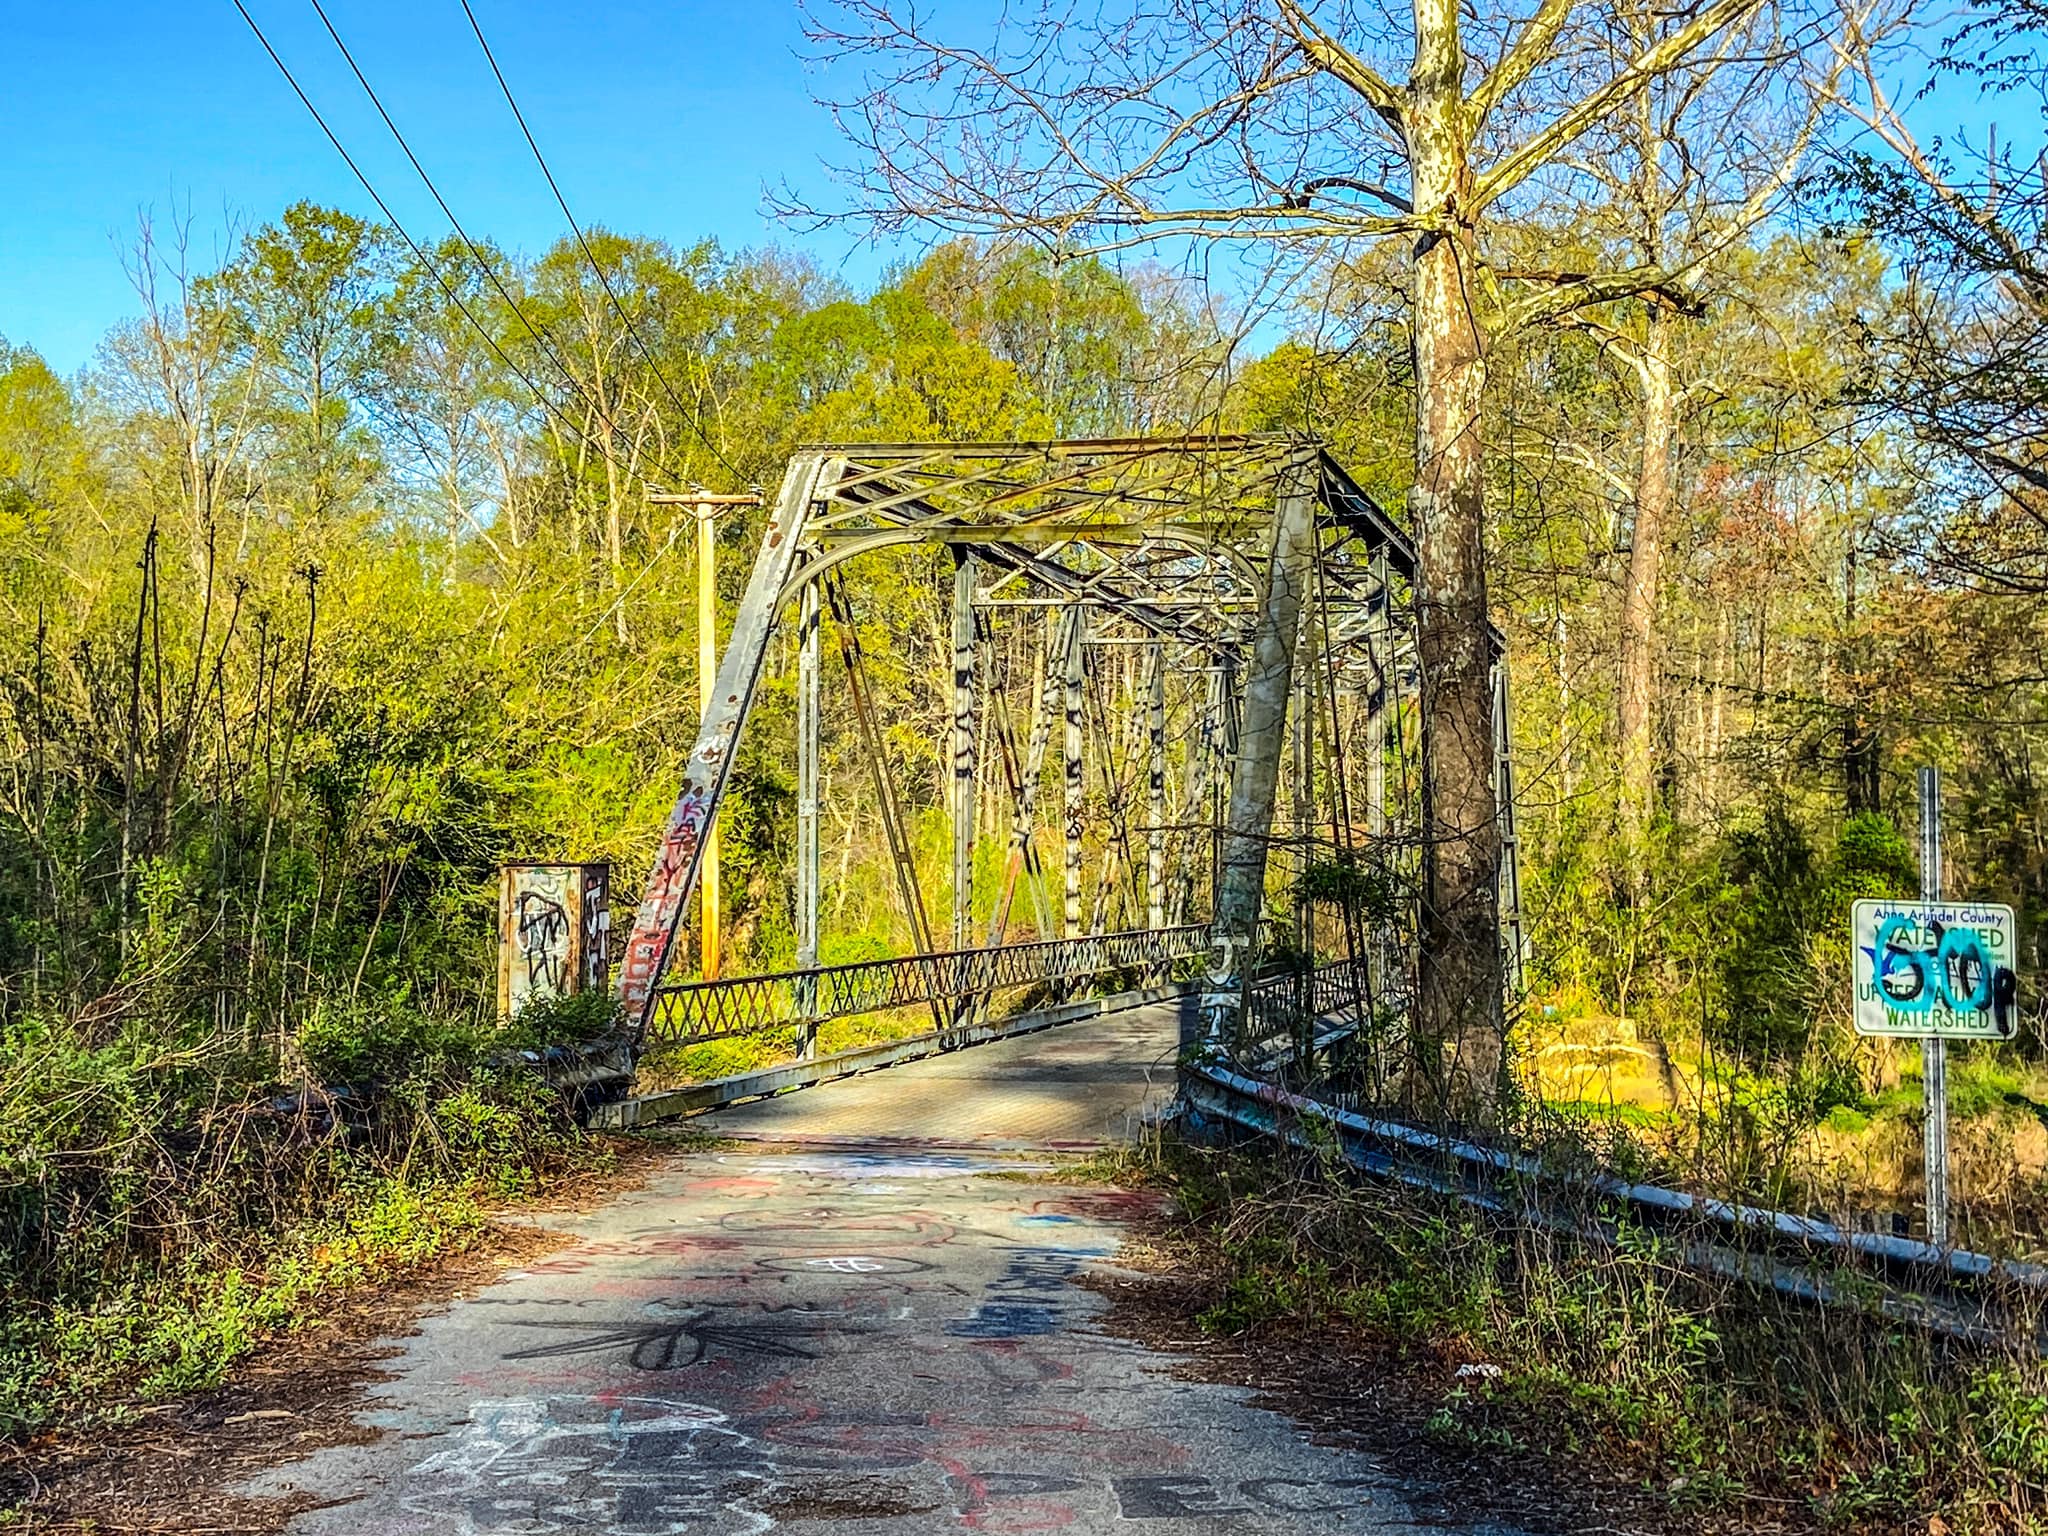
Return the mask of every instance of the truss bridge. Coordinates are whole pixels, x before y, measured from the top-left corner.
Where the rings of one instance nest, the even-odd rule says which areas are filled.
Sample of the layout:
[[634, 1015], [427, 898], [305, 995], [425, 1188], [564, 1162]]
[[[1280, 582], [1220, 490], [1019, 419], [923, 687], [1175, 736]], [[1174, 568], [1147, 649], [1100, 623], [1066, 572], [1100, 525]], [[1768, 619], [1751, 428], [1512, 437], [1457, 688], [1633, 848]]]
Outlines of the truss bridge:
[[[886, 1015], [941, 1040], [1093, 995], [1179, 988], [1204, 999], [1183, 1030], [1275, 1071], [1317, 1049], [1329, 1020], [1397, 1017], [1411, 995], [1421, 796], [1411, 541], [1316, 440], [1277, 434], [1033, 442], [813, 445], [796, 453], [766, 514], [690, 758], [622, 957], [617, 985], [643, 1061], [750, 1037], [797, 1061], [814, 1055], [835, 1021]], [[787, 962], [747, 976], [690, 976], [690, 910], [709, 829], [772, 781], [779, 870], [763, 878], [788, 925]], [[1508, 955], [1520, 954], [1511, 793], [1503, 793]], [[1505, 774], [1505, 681], [1496, 663], [1497, 760]], [[849, 909], [864, 913], [858, 939], [832, 930]]]

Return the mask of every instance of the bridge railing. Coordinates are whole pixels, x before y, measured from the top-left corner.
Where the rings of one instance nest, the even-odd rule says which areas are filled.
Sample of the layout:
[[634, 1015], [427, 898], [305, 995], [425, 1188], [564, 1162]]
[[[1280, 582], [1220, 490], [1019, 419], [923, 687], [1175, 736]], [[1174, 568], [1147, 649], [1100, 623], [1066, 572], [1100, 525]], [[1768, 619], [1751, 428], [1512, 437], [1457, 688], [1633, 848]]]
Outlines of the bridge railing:
[[979, 997], [1008, 988], [1068, 985], [1112, 973], [1162, 974], [1208, 950], [1211, 929], [1204, 923], [843, 964], [726, 979], [666, 985], [658, 988], [643, 1049], [686, 1046], [772, 1029], [955, 999]]

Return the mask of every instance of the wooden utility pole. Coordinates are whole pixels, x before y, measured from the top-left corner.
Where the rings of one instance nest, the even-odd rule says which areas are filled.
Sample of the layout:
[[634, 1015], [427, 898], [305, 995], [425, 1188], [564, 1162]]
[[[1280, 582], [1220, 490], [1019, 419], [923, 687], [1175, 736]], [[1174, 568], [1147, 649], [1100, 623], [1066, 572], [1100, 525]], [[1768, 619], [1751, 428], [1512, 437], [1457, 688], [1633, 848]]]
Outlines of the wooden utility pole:
[[[647, 499], [654, 505], [689, 505], [697, 521], [698, 681], [701, 720], [711, 714], [718, 664], [716, 520], [726, 508], [761, 506], [760, 492], [724, 495], [697, 491], [689, 493], [651, 493]], [[715, 820], [705, 830], [698, 876], [701, 901], [699, 942], [701, 975], [704, 980], [717, 980], [721, 970], [721, 915], [718, 829]]]

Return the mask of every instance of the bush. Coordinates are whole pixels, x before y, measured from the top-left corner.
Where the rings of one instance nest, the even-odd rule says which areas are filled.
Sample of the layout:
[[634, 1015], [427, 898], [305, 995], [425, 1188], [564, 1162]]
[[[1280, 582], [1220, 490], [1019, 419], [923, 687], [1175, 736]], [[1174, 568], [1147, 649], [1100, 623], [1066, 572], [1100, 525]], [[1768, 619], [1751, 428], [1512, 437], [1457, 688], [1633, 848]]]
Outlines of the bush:
[[0, 1287], [9, 1299], [0, 1327], [0, 1436], [103, 1412], [132, 1392], [154, 1397], [210, 1384], [254, 1342], [297, 1318], [310, 1298], [370, 1273], [409, 1264], [471, 1239], [484, 1221], [479, 1200], [525, 1192], [573, 1149], [573, 1127], [558, 1096], [506, 1046], [607, 1030], [616, 1021], [609, 997], [526, 1010], [515, 1029], [421, 1008], [400, 998], [321, 998], [276, 1053], [242, 1035], [192, 1025], [190, 1014], [130, 1017], [102, 1039], [80, 1021], [35, 1017], [0, 1026]]
[[1615, 1481], [1660, 1487], [1681, 1508], [1722, 1506], [1748, 1529], [1752, 1500], [1846, 1529], [1945, 1530], [1983, 1535], [2048, 1531], [2048, 1375], [2026, 1323], [2007, 1342], [1947, 1340], [1845, 1304], [1824, 1308], [1685, 1263], [1682, 1234], [1652, 1234], [1590, 1204], [1578, 1231], [1531, 1229], [1515, 1216], [1398, 1183], [1348, 1179], [1306, 1155], [1215, 1153], [1167, 1143], [1158, 1169], [1189, 1220], [1188, 1241], [1210, 1284], [1199, 1325], [1215, 1334], [1301, 1329], [1319, 1356], [1349, 1349], [1362, 1380], [1381, 1376], [1374, 1354], [1456, 1363], [1483, 1360], [1496, 1369], [1446, 1394], [1426, 1430], [1450, 1441], [1540, 1452], [1577, 1467], [1596, 1457]]
[[1775, 1060], [1797, 1063], [1807, 1055], [1819, 1020], [1846, 985], [1845, 956], [1851, 905], [1858, 899], [1906, 896], [1915, 888], [1914, 855], [1903, 837], [1883, 817], [1867, 813], [1847, 820], [1830, 855], [1820, 856], [1782, 804], [1773, 804], [1757, 827], [1732, 833], [1723, 852], [1725, 890], [1721, 905], [1717, 1005], [1710, 1012], [1722, 1037], [1753, 1063]]

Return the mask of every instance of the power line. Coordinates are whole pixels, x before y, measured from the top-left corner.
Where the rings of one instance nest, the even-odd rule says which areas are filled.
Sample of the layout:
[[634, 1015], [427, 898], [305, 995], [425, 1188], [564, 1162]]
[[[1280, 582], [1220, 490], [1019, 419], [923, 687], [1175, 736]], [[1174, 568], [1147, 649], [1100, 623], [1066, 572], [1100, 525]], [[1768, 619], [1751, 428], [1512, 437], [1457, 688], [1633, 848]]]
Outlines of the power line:
[[[601, 399], [594, 399], [578, 381], [555, 338], [543, 323], [537, 327], [506, 287], [493, 264], [458, 219], [376, 93], [319, 0], [309, 2], [378, 115], [479, 268], [519, 322], [561, 374], [567, 386], [584, 407], [603, 424], [608, 438], [619, 431]], [[673, 467], [650, 455], [654, 463], [671, 478], [680, 478]], [[606, 459], [616, 463], [611, 444], [599, 445]]]
[[387, 220], [405, 242], [425, 271], [432, 275], [439, 286], [496, 355], [533, 394], [543, 410], [560, 415], [544, 390], [511, 358], [401, 222], [325, 120], [241, 0], [231, 0], [239, 14], [319, 128]]
[[468, 0], [459, 1], [511, 112], [578, 243], [613, 307], [668, 397], [705, 446], [738, 483], [740, 474], [704, 429], [698, 417], [671, 384], [652, 351], [621, 302], [602, 264], [598, 261], [548, 165], [485, 36]]

